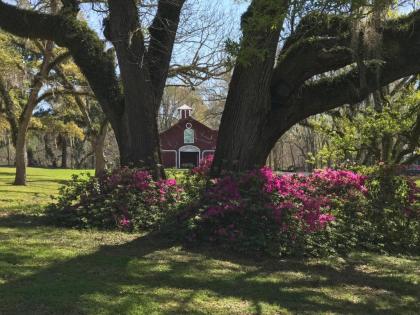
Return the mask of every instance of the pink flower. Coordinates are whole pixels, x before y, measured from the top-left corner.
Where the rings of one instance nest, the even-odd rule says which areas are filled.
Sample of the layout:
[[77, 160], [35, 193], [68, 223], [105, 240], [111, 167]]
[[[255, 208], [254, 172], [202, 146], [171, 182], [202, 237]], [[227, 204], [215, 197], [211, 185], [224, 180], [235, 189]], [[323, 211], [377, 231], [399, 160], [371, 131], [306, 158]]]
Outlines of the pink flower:
[[326, 224], [330, 222], [335, 221], [335, 217], [333, 215], [329, 214], [321, 214], [319, 217], [319, 224], [320, 222], [321, 226], [325, 226]]
[[167, 186], [176, 186], [177, 184], [176, 180], [174, 179], [167, 179], [165, 183], [166, 183]]
[[206, 155], [203, 159], [200, 160], [199, 166], [192, 169], [192, 173], [195, 174], [204, 176], [208, 174], [211, 168], [213, 161], [213, 155], [209, 154], [210, 155]]
[[120, 227], [124, 229], [130, 229], [131, 227], [131, 222], [126, 216], [122, 216], [118, 223], [119, 223]]
[[152, 177], [149, 172], [140, 170], [138, 171], [136, 171], [133, 175], [134, 186], [138, 189], [142, 191], [147, 189], [148, 188], [149, 188]]

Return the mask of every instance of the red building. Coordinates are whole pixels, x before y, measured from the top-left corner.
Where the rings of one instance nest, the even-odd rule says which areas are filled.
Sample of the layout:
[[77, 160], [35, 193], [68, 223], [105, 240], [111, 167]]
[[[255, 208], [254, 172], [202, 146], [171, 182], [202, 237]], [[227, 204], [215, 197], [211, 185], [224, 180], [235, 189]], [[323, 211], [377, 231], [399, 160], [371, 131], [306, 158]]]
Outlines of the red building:
[[198, 121], [191, 117], [192, 108], [186, 105], [182, 105], [178, 110], [180, 119], [176, 124], [160, 134], [160, 141], [163, 165], [167, 168], [189, 168], [197, 166], [202, 158], [209, 154], [213, 154], [216, 148], [218, 131], [211, 129]]

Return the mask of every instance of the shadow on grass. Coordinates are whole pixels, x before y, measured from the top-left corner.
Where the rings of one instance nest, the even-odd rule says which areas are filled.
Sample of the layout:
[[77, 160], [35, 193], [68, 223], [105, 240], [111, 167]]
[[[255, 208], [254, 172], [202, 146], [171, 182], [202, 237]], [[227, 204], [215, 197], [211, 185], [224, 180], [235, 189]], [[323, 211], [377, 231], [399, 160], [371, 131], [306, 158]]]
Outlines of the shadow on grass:
[[[325, 264], [308, 264], [304, 261], [292, 260], [277, 261], [271, 260], [251, 260], [238, 257], [210, 248], [183, 250], [174, 242], [158, 235], [147, 235], [122, 245], [101, 247], [98, 251], [54, 264], [34, 274], [11, 280], [0, 286], [0, 296], [4, 300], [0, 304], [0, 314], [148, 314], [152, 313], [171, 314], [213, 314], [217, 313], [262, 314], [266, 305], [294, 313], [383, 314], [411, 314], [418, 307], [419, 287], [396, 277], [364, 273], [357, 269], [359, 261], [347, 261], [341, 270]], [[335, 290], [342, 291], [344, 287], [359, 288], [363, 298], [357, 302], [333, 294]], [[0, 226], [11, 224], [14, 219], [21, 224], [27, 224], [24, 218], [8, 218], [0, 220]], [[19, 265], [20, 255], [10, 255], [2, 258]], [[228, 303], [240, 303], [243, 309], [231, 309]], [[302, 277], [287, 277], [289, 273], [301, 273]], [[406, 297], [405, 303], [400, 299]]]
[[[24, 186], [20, 185], [15, 185], [13, 184], [14, 180], [12, 179], [7, 182], [5, 182], [2, 184], [0, 186], [7, 187], [13, 186], [16, 187], [29, 187], [33, 186], [34, 183], [49, 183], [54, 184], [63, 185], [69, 182], [70, 180], [69, 178], [68, 180], [62, 179], [55, 179], [49, 178], [47, 179], [28, 179], [27, 181], [27, 185]], [[43, 187], [45, 186], [41, 186], [39, 187]]]
[[23, 214], [9, 213], [7, 211], [4, 213], [0, 212], [0, 227], [14, 228], [37, 227], [43, 226], [47, 226], [48, 224], [46, 217], [42, 215], [32, 214], [26, 214], [28, 213]]

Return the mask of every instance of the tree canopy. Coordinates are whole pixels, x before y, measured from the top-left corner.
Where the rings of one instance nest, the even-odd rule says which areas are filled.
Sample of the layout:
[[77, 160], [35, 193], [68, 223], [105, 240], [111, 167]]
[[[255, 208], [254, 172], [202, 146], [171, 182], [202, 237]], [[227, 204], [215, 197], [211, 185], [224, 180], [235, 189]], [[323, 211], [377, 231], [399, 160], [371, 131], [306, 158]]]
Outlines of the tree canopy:
[[[230, 62], [204, 69], [197, 58], [189, 65], [176, 65], [172, 63], [175, 45], [180, 37], [182, 15], [188, 7], [189, 1], [179, 0], [152, 0], [146, 10], [143, 2], [110, 0], [105, 2], [104, 35], [113, 48], [109, 49], [100, 36], [79, 17], [81, 0], [62, 0], [56, 14], [41, 10], [23, 9], [0, 0], [0, 28], [19, 36], [54, 41], [58, 46], [66, 47], [87, 80], [113, 129], [118, 143], [122, 164], [149, 167], [157, 177], [162, 176], [158, 134], [158, 115], [168, 78], [176, 76], [177, 70], [180, 80], [193, 87], [195, 81], [214, 75], [213, 70], [222, 75], [233, 66], [233, 70], [221, 123], [213, 171], [219, 174], [223, 169], [238, 170], [248, 169], [264, 164], [270, 151], [281, 136], [295, 124], [311, 116], [348, 104], [355, 104], [364, 100], [372, 93], [401, 78], [416, 74], [420, 71], [420, 10], [401, 16], [393, 14], [391, 10], [395, 5], [387, 1], [320, 1], [295, 1], [251, 0], [241, 20], [241, 36], [238, 41], [228, 40], [226, 46], [231, 54]], [[196, 17], [193, 9], [190, 14], [192, 20]]]

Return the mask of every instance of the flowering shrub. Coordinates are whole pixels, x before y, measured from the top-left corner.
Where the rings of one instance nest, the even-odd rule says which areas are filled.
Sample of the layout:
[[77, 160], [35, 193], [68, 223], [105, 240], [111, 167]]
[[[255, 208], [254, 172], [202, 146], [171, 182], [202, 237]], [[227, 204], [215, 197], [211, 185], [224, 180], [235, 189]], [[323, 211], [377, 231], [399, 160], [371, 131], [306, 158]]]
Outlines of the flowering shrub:
[[330, 170], [318, 171], [309, 176], [279, 176], [275, 174], [268, 167], [236, 175], [227, 175], [214, 181], [204, 194], [201, 207], [198, 214], [192, 217], [189, 222], [191, 233], [190, 238], [220, 243], [241, 251], [257, 251], [273, 255], [300, 254], [318, 254], [335, 251], [333, 247], [328, 244], [330, 227], [336, 219], [337, 205], [337, 200], [343, 192], [348, 193], [355, 198], [362, 198], [366, 190], [364, 183], [364, 177], [348, 171], [336, 171]]
[[91, 227], [111, 229], [116, 228], [129, 231], [134, 230], [157, 228], [168, 216], [173, 215], [183, 198], [183, 190], [174, 179], [154, 181], [149, 172], [138, 169], [121, 168], [105, 174], [98, 178], [88, 176], [83, 178], [76, 176], [65, 186], [61, 188], [58, 202], [49, 206], [47, 210], [49, 215], [57, 224], [75, 227]]
[[62, 187], [58, 202], [48, 207], [48, 214], [53, 221], [61, 225], [76, 227], [119, 229], [127, 231], [155, 229], [173, 217], [173, 231], [192, 242], [208, 242], [221, 245], [237, 251], [266, 254], [275, 256], [294, 255], [316, 256], [350, 252], [354, 248], [379, 251], [397, 251], [407, 253], [420, 251], [420, 213], [417, 200], [418, 190], [414, 182], [404, 177], [396, 176], [390, 168], [381, 166], [362, 175], [348, 170], [318, 170], [307, 176], [299, 175], [277, 175], [267, 167], [242, 173], [228, 174], [212, 180], [208, 175], [212, 160], [210, 155], [178, 183], [173, 179], [154, 181], [149, 172], [139, 169], [121, 168], [105, 174], [99, 178], [75, 176], [66, 186]]
[[[316, 171], [308, 176], [291, 175], [279, 176], [275, 174], [268, 167], [235, 175], [231, 174], [212, 181], [210, 186], [204, 191], [200, 209], [190, 217], [188, 224], [190, 240], [206, 241], [223, 245], [235, 250], [246, 252], [252, 251], [272, 255], [324, 255], [338, 252], [345, 253], [355, 247], [371, 249], [391, 249], [400, 245], [395, 237], [394, 243], [378, 246], [378, 234], [385, 240], [389, 233], [381, 228], [383, 223], [377, 219], [383, 215], [374, 212], [375, 201], [368, 189], [372, 184], [372, 179], [351, 171], [329, 169]], [[404, 223], [418, 228], [418, 221], [407, 216], [400, 218]], [[412, 192], [407, 197], [407, 201], [399, 200], [398, 204], [414, 205], [414, 196]], [[418, 247], [418, 234], [411, 233], [412, 248]], [[392, 212], [402, 212], [393, 208]]]
[[192, 169], [192, 174], [203, 176], [209, 175], [208, 174], [212, 165], [214, 157], [212, 154], [209, 154], [204, 157], [204, 158], [200, 160], [199, 166]]

